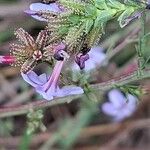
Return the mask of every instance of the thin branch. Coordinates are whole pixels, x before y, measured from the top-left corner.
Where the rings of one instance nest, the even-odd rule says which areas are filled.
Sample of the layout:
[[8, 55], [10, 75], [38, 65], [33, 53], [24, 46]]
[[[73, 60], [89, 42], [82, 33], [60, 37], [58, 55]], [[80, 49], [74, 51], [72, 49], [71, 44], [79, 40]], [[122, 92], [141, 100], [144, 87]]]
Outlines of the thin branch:
[[143, 74], [143, 66], [145, 59], [144, 61], [143, 50], [145, 46], [145, 43], [143, 46], [143, 38], [145, 34], [145, 30], [146, 16], [145, 12], [143, 12], [141, 19], [141, 34], [139, 40], [138, 47], [135, 49], [137, 49], [138, 61], [138, 76], [144, 75]]
[[[84, 94], [80, 95], [77, 95], [69, 96], [61, 98], [57, 98], [51, 101], [39, 100], [37, 101], [39, 102], [32, 102], [28, 104], [18, 106], [6, 107], [0, 108], [0, 118], [6, 117], [15, 116], [28, 113], [29, 110], [32, 109], [46, 108], [52, 106], [61, 104], [66, 103], [68, 103], [76, 99], [81, 98]], [[118, 78], [113, 79], [108, 81], [93, 85], [91, 85], [91, 89], [92, 87], [95, 91], [98, 90], [101, 92], [104, 92], [112, 88], [116, 87], [116, 85], [121, 86], [128, 84], [132, 82], [135, 82], [143, 79], [150, 78], [150, 70], [145, 70], [144, 72], [143, 70], [143, 75], [142, 77], [138, 77], [136, 72], [131, 73], [125, 76], [122, 76]]]

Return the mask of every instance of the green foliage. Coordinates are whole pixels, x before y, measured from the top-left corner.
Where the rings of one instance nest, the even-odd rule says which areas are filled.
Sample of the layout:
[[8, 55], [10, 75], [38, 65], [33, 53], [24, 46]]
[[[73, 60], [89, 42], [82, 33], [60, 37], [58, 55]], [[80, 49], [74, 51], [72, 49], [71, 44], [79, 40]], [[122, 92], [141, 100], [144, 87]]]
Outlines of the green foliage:
[[[79, 111], [78, 116], [73, 120], [69, 120], [66, 122], [64, 124], [58, 132], [61, 132], [63, 138], [59, 138], [61, 139], [58, 141], [62, 148], [62, 149], [67, 150], [65, 149], [70, 149], [70, 148], [76, 140], [80, 134], [81, 131], [83, 127], [89, 123], [92, 115], [93, 115], [91, 111], [87, 109], [84, 109], [83, 107], [83, 109]], [[71, 133], [69, 132], [69, 133], [66, 131], [72, 131]]]
[[68, 21], [73, 25], [75, 25], [79, 23], [80, 21], [81, 16], [75, 14], [72, 14], [68, 17]]
[[[55, 25], [53, 20], [49, 20], [50, 27], [50, 29], [52, 25], [55, 26], [55, 30], [53, 31], [53, 35], [58, 37], [58, 32], [61, 36], [60, 37], [61, 39], [63, 34], [63, 39], [68, 45], [68, 53], [73, 53], [82, 52], [82, 47], [85, 45], [89, 48], [94, 45], [100, 40], [101, 36], [101, 35], [105, 33], [105, 27], [108, 22], [109, 21], [113, 19], [117, 19], [121, 28], [127, 25], [126, 19], [128, 19], [132, 14], [145, 8], [146, 5], [142, 4], [129, 0], [124, 2], [117, 0], [92, 0], [88, 1], [66, 0], [58, 0], [59, 3], [65, 8], [65, 12], [61, 14], [56, 15], [55, 20], [58, 20], [56, 24]], [[83, 44], [82, 45], [81, 47], [78, 46], [79, 42]]]
[[10, 40], [13, 35], [13, 32], [11, 31], [4, 31], [6, 32], [1, 32], [0, 37], [0, 43], [2, 43], [8, 40]]
[[3, 3], [10, 3], [8, 4], [18, 2], [20, 0], [0, 0], [0, 4]]
[[25, 132], [22, 138], [19, 148], [19, 150], [28, 150], [29, 148], [30, 143], [32, 139], [32, 135], [30, 134], [28, 134]]
[[14, 127], [13, 125], [13, 121], [10, 119], [6, 119], [8, 120], [0, 120], [0, 135], [4, 137], [7, 136], [9, 136]]
[[76, 13], [74, 14], [80, 14], [84, 12], [85, 8], [85, 3], [84, 2], [80, 2], [76, 0], [59, 0], [59, 1], [61, 4], [69, 9], [70, 9]]
[[127, 94], [136, 95], [134, 96], [139, 97], [144, 94], [142, 88], [138, 86], [134, 85], [126, 85], [121, 87], [116, 87], [118, 88], [122, 91]]
[[125, 19], [130, 17], [131, 15], [134, 11], [135, 10], [131, 7], [127, 8], [118, 18], [119, 24], [121, 28], [122, 28], [127, 25]]
[[150, 37], [150, 33], [145, 34], [142, 38], [142, 43], [141, 48], [142, 46], [142, 51], [144, 59], [145, 60], [143, 64], [143, 68], [145, 68], [148, 64], [149, 66], [150, 54], [149, 48], [150, 46], [150, 42], [149, 44]]
[[30, 110], [30, 111], [27, 115], [28, 122], [27, 123], [28, 125], [26, 133], [28, 135], [33, 134], [36, 130], [40, 128], [41, 130], [45, 131], [46, 129], [42, 122], [43, 116], [43, 111], [41, 110], [35, 110], [37, 111]]
[[108, 9], [107, 5], [105, 0], [95, 0], [95, 2], [94, 3], [97, 8], [100, 9], [105, 10], [103, 9]]
[[107, 0], [109, 1], [106, 0], [108, 6], [112, 8], [117, 9], [121, 11], [126, 9], [126, 6], [118, 1], [116, 0]]

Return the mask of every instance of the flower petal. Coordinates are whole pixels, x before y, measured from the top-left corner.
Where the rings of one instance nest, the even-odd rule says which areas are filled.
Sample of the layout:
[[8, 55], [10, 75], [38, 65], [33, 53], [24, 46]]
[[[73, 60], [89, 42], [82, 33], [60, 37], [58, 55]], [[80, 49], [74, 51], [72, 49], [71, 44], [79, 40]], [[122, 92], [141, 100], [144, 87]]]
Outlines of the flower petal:
[[77, 63], [81, 70], [85, 68], [85, 63], [89, 58], [89, 54], [84, 54], [80, 53], [76, 55], [78, 56], [75, 57], [75, 62]]
[[120, 113], [122, 112], [118, 113], [118, 116], [117, 114], [114, 118], [113, 116], [113, 121], [118, 122], [119, 122], [126, 118], [127, 116], [123, 114]]
[[[57, 12], [61, 12], [61, 10], [56, 3], [47, 4], [39, 3], [33, 3], [30, 5], [30, 9], [33, 11], [50, 11]], [[32, 17], [38, 20], [43, 21], [47, 21], [47, 20], [43, 18], [36, 15], [32, 15]]]
[[[97, 48], [95, 45], [94, 48], [93, 46], [89, 52], [88, 51], [89, 59], [85, 61], [85, 66], [84, 71], [89, 72], [96, 68], [96, 66], [101, 65], [101, 63], [105, 60], [106, 56], [106, 54], [102, 52], [103, 49], [102, 48], [97, 46]], [[76, 65], [73, 64], [72, 67], [73, 72], [74, 70], [76, 71], [80, 71], [80, 68]]]
[[101, 64], [101, 62], [105, 60], [106, 56], [106, 55], [107, 54], [103, 53], [103, 49], [102, 48], [98, 46], [93, 46], [95, 47], [92, 47], [88, 54], [89, 54], [90, 58], [96, 65]]
[[107, 102], [103, 104], [102, 105], [102, 109], [103, 113], [104, 113], [111, 116], [116, 116], [118, 112], [117, 110], [112, 103], [108, 102]]
[[60, 94], [58, 90], [57, 94], [58, 98], [60, 95], [66, 96], [70, 95], [83, 94], [84, 92], [82, 88], [81, 87], [73, 86], [65, 86], [61, 89], [60, 90]]
[[[90, 60], [88, 60], [85, 62], [85, 66], [84, 71], [89, 72], [95, 68], [95, 65], [92, 60], [88, 59]], [[79, 72], [81, 70], [79, 66], [80, 65], [78, 65], [74, 62], [71, 67], [73, 72], [76, 73], [74, 72]]]
[[81, 87], [71, 86], [66, 86], [61, 89], [59, 89], [59, 87], [56, 88], [52, 86], [46, 91], [43, 90], [45, 89], [41, 86], [37, 87], [36, 86], [36, 91], [44, 97], [42, 98], [45, 98], [47, 100], [52, 100], [54, 96], [55, 97], [62, 97], [66, 96], [71, 95], [81, 94], [84, 93], [83, 89]]
[[25, 81], [34, 87], [36, 87], [40, 85], [43, 85], [43, 82], [40, 81], [38, 76], [35, 72], [31, 71], [26, 74], [22, 73], [21, 74], [22, 76]]
[[41, 82], [43, 82], [44, 85], [48, 80], [48, 78], [46, 74], [44, 73], [39, 76], [38, 77]]
[[109, 101], [111, 101], [113, 103], [114, 107], [118, 108], [125, 104], [126, 103], [126, 99], [125, 96], [121, 93], [122, 92], [116, 89], [114, 89], [108, 92], [108, 94]]
[[51, 87], [47, 90], [45, 92], [45, 90], [44, 86], [39, 86], [34, 89], [36, 89], [36, 93], [37, 92], [43, 96], [43, 98], [45, 98], [47, 100], [51, 100], [55, 97], [54, 96], [58, 97], [62, 97], [65, 95], [59, 94], [61, 95], [57, 96], [57, 93], [59, 93], [59, 90], [61, 92], [59, 89], [59, 87], [55, 88], [55, 86], [51, 85]]
[[48, 100], [52, 100], [54, 97], [53, 98], [52, 94], [49, 93], [42, 90], [40, 90], [36, 88], [36, 92], [38, 92], [44, 99]]
[[123, 119], [128, 117], [131, 116], [135, 109], [130, 109], [130, 106], [129, 108], [127, 103], [126, 105], [123, 105], [125, 106], [120, 109], [118, 109], [118, 112], [114, 119], [114, 120], [119, 121], [123, 120]]
[[90, 57], [89, 60], [88, 59], [85, 63], [85, 69], [83, 69], [87, 72], [89, 72], [95, 69], [96, 67], [95, 63], [94, 62]]
[[130, 94], [128, 94], [127, 97], [128, 101], [127, 105], [129, 110], [132, 112], [134, 112], [136, 108], [138, 100], [137, 97], [134, 96]]

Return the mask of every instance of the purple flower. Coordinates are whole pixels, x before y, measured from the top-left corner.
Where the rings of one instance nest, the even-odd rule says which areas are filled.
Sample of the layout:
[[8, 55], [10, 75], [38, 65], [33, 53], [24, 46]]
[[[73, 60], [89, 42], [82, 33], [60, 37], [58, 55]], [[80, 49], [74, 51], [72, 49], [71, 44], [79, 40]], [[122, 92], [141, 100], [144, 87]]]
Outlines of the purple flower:
[[41, 74], [39, 77], [35, 72], [31, 71], [26, 74], [23, 73], [21, 74], [24, 80], [34, 87], [36, 91], [40, 94], [47, 100], [51, 100], [55, 97], [63, 97], [69, 95], [82, 94], [84, 92], [82, 88], [81, 87], [73, 86], [65, 86], [61, 88], [60, 89], [58, 85], [59, 81], [59, 78], [61, 71], [62, 68], [65, 60], [61, 61], [57, 61], [52, 73], [50, 77], [49, 77], [45, 74]]
[[114, 121], [120, 121], [127, 117], [128, 117], [135, 111], [137, 104], [137, 98], [134, 96], [130, 94], [127, 94], [126, 98], [121, 91], [117, 90], [118, 89], [114, 89], [112, 90], [108, 93], [108, 98], [110, 102], [107, 102], [102, 105], [102, 111], [106, 114], [112, 116]]
[[72, 70], [75, 71], [80, 71], [78, 70], [83, 69], [87, 72], [88, 72], [96, 68], [96, 66], [100, 65], [104, 60], [105, 60], [106, 56], [102, 51], [102, 48], [100, 47], [94, 47], [85, 55], [81, 55], [80, 57], [76, 57], [79, 58], [75, 61], [77, 62], [72, 65]]
[[56, 3], [47, 4], [39, 3], [32, 3], [30, 6], [30, 10], [27, 10], [24, 12], [30, 15], [34, 18], [41, 21], [49, 21], [47, 20], [42, 17], [40, 17], [39, 12], [42, 11], [46, 12], [47, 11], [59, 13], [63, 11], [62, 10], [58, 4]]
[[75, 61], [77, 63], [81, 70], [85, 68], [85, 60], [86, 62], [89, 58], [89, 54], [82, 55], [84, 54], [80, 53], [76, 56]]

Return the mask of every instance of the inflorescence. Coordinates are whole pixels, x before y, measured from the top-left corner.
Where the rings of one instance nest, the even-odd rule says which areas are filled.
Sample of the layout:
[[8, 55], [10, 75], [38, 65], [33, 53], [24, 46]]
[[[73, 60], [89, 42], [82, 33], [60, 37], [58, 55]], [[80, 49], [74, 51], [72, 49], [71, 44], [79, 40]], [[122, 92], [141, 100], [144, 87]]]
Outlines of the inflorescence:
[[[43, 3], [34, 3], [30, 5], [30, 9], [24, 11], [29, 15], [38, 20], [47, 22], [47, 27], [41, 31], [35, 40], [32, 36], [21, 28], [15, 31], [15, 35], [19, 40], [19, 44], [11, 44], [10, 52], [10, 56], [5, 57], [1, 56], [2, 60], [1, 59], [0, 63], [7, 62], [15, 66], [21, 66], [21, 73], [25, 81], [26, 81], [34, 87], [35, 87], [36, 91], [42, 95], [45, 99], [50, 100], [54, 97], [58, 97], [65, 96], [71, 94], [82, 94], [83, 90], [79, 87], [74, 87], [62, 89], [59, 88], [58, 85], [59, 78], [63, 64], [71, 57], [69, 56], [74, 56], [75, 62], [79, 65], [80, 69], [84, 69], [86, 60], [90, 59], [88, 52], [92, 49], [92, 47], [98, 44], [103, 33], [105, 33], [105, 27], [108, 22], [113, 19], [117, 19], [121, 28], [125, 26], [132, 20], [140, 17], [144, 9], [146, 9], [147, 5], [143, 3], [139, 3], [135, 1], [129, 0], [124, 0], [123, 2], [118, 0], [53, 0], [44, 0]], [[45, 62], [52, 67], [55, 63], [54, 69], [50, 77], [45, 74], [39, 76], [35, 74], [32, 70], [39, 64]]]

